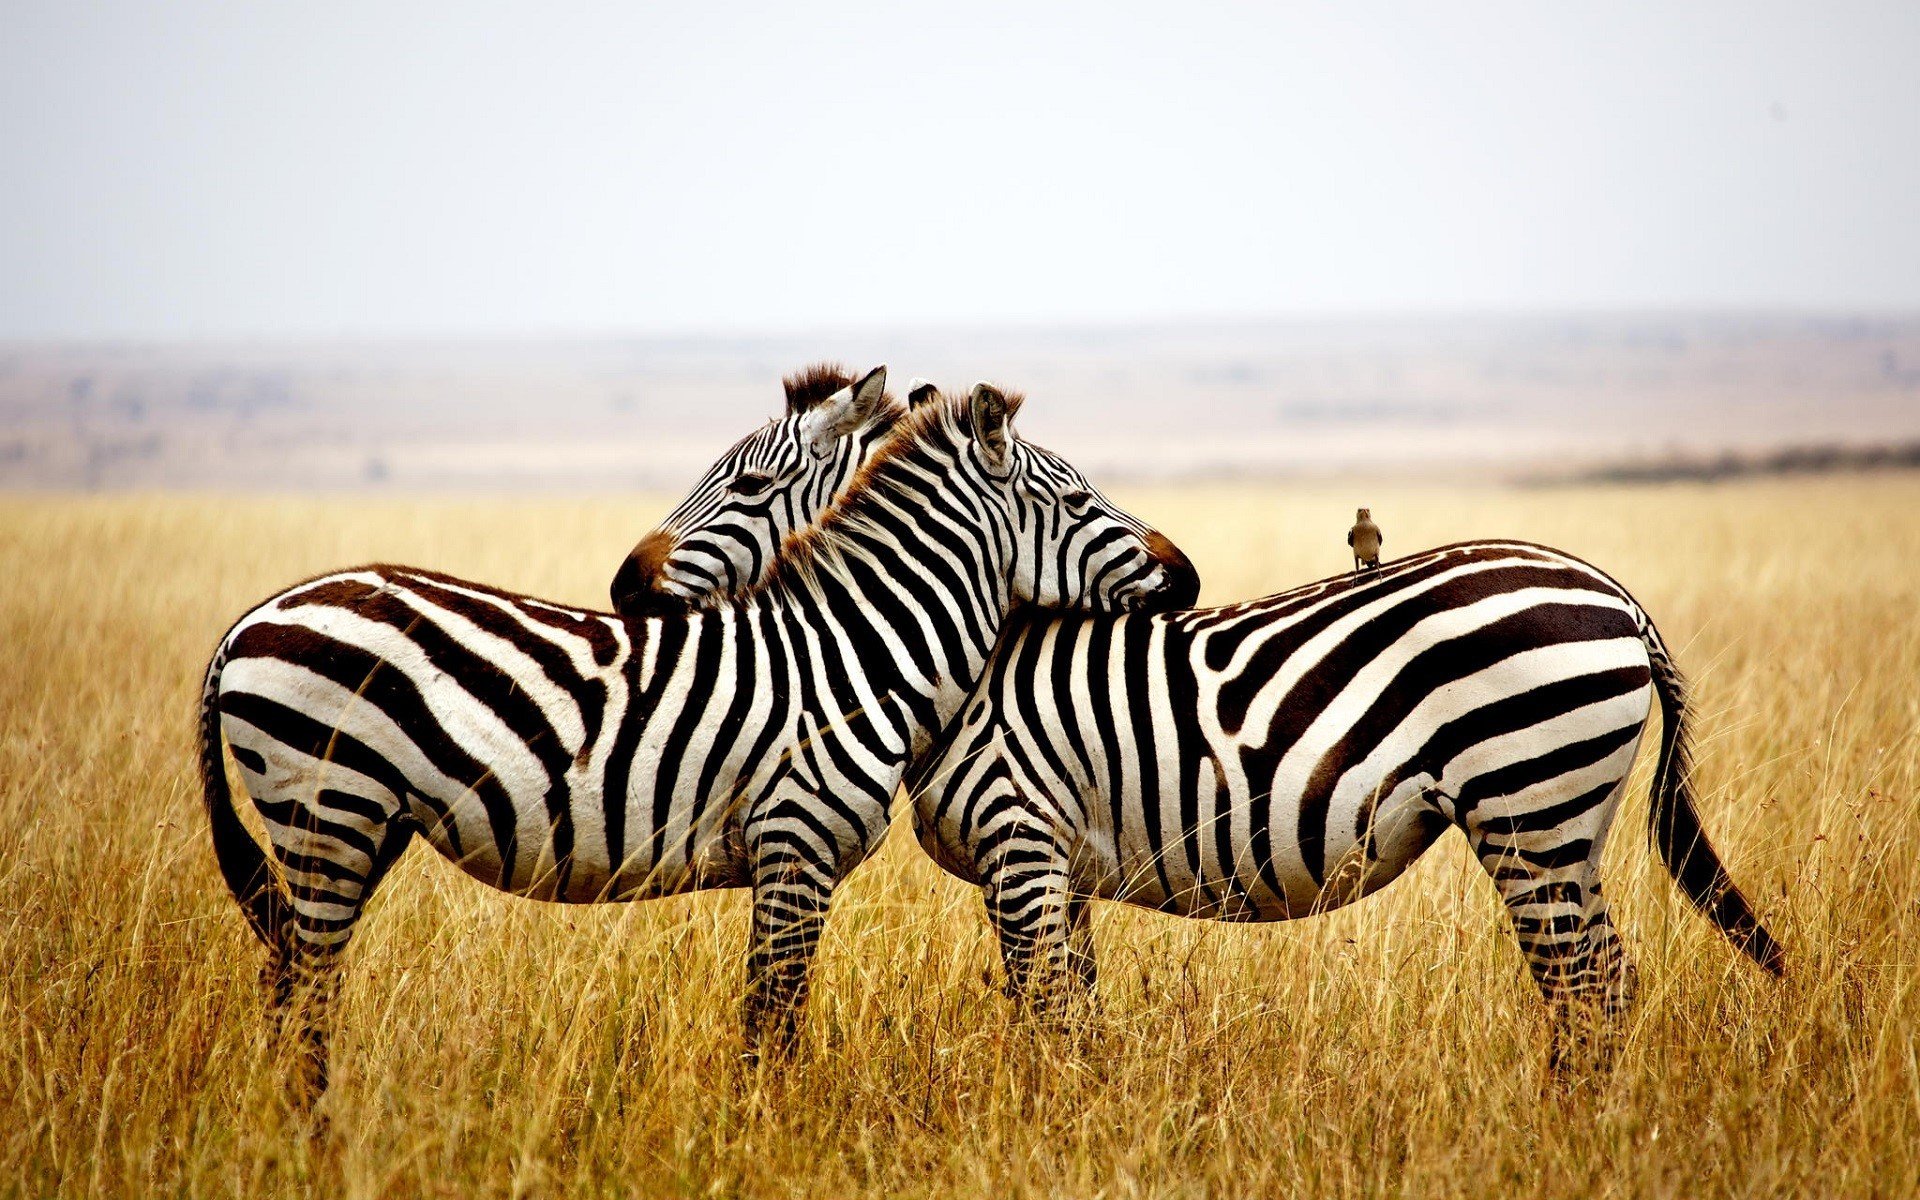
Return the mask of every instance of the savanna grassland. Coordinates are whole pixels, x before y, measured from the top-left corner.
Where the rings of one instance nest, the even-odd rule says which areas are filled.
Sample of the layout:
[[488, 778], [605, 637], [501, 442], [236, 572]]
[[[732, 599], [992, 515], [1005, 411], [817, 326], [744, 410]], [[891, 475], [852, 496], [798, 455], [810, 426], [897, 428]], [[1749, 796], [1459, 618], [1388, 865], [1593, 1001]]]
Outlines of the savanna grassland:
[[662, 510], [653, 502], [13, 497], [0, 504], [0, 1191], [17, 1195], [1628, 1196], [1905, 1195], [1920, 1176], [1920, 478], [1889, 476], [1696, 488], [1513, 490], [1413, 486], [1120, 490], [1119, 497], [1185, 546], [1221, 602], [1339, 571], [1353, 506], [1369, 502], [1388, 533], [1388, 555], [1483, 534], [1536, 538], [1585, 555], [1627, 584], [1653, 613], [1696, 686], [1704, 811], [1711, 836], [1791, 956], [1785, 982], [1764, 979], [1689, 911], [1647, 848], [1644, 760], [1606, 874], [1643, 987], [1612, 1073], [1563, 1085], [1546, 1077], [1543, 1016], [1490, 885], [1451, 833], [1407, 879], [1342, 913], [1286, 925], [1225, 927], [1101, 905], [1095, 918], [1107, 1005], [1071, 1044], [1012, 1020], [976, 893], [931, 867], [901, 829], [842, 892], [829, 925], [801, 1057], [783, 1071], [752, 1071], [737, 1061], [746, 897], [729, 893], [585, 910], [502, 898], [416, 846], [380, 891], [352, 952], [323, 1130], [289, 1113], [261, 1026], [261, 956], [214, 869], [193, 769], [192, 717], [205, 656], [231, 617], [302, 575], [371, 558], [410, 561], [582, 603], [599, 603], [616, 560]]

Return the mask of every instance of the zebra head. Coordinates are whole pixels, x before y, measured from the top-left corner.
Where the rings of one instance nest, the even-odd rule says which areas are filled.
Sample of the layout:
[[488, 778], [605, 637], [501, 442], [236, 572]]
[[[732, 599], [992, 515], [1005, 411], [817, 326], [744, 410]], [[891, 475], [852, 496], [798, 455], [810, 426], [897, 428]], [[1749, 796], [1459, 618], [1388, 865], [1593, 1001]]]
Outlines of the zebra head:
[[713, 466], [655, 530], [639, 541], [620, 567], [610, 589], [615, 610], [628, 618], [716, 604], [751, 589], [769, 573], [787, 536], [813, 525], [887, 438], [902, 411], [886, 393], [886, 368], [880, 365], [856, 380], [839, 367], [821, 364], [786, 378], [787, 413], [739, 442]]
[[1200, 580], [1190, 561], [1170, 540], [1106, 498], [1080, 471], [1058, 455], [1014, 435], [1011, 426], [1021, 398], [1008, 396], [989, 383], [977, 384], [966, 402], [973, 446], [981, 471], [998, 481], [1009, 501], [1014, 547], [1012, 582], [1014, 599], [1042, 607], [1085, 611], [1166, 610], [1192, 607], [1198, 599]]

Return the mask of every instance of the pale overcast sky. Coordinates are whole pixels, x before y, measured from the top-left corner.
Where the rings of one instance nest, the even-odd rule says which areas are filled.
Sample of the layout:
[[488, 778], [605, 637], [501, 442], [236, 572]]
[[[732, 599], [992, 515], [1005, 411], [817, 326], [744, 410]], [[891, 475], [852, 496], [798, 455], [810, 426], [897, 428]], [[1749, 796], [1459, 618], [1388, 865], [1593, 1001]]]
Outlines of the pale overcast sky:
[[798, 5], [109, 3], [0, 1], [0, 337], [205, 337], [778, 330], [934, 321], [1096, 320], [1364, 312], [1662, 307], [1920, 308], [1920, 3], [1487, 3]]

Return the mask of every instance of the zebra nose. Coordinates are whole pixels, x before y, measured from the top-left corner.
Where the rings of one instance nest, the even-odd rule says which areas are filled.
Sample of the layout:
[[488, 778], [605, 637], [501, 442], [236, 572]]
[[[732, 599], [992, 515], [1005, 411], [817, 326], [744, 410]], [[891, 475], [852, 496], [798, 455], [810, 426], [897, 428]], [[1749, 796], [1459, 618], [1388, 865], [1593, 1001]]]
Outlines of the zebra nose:
[[1166, 610], [1193, 608], [1199, 599], [1200, 579], [1197, 571], [1184, 553], [1169, 539], [1156, 531], [1148, 536], [1147, 542], [1149, 550], [1162, 568], [1163, 581], [1152, 597], [1154, 607]]
[[623, 617], [635, 619], [670, 611], [679, 606], [660, 588], [661, 568], [671, 553], [675, 543], [671, 535], [657, 531], [640, 540], [619, 567], [610, 586], [610, 597], [615, 611]]

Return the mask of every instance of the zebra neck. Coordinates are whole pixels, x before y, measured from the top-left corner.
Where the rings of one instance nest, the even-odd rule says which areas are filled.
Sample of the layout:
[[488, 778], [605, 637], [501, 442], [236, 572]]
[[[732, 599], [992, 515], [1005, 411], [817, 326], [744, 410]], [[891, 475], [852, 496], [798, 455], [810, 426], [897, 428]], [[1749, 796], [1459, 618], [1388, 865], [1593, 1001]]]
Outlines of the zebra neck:
[[885, 460], [809, 545], [805, 562], [793, 564], [770, 598], [774, 607], [795, 620], [833, 631], [833, 642], [844, 648], [846, 670], [857, 672], [864, 689], [876, 696], [889, 695], [907, 715], [916, 752], [957, 712], [979, 677], [1011, 607], [1013, 534], [1004, 499], [957, 454], [917, 446]]

